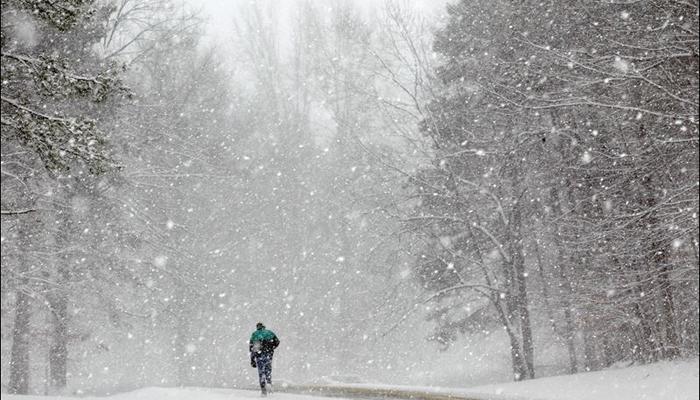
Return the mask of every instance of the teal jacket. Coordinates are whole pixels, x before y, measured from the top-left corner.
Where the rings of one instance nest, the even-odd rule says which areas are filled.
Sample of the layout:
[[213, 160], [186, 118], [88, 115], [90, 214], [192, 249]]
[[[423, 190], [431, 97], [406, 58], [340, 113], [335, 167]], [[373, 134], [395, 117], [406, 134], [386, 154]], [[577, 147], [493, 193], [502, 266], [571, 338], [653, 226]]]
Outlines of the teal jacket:
[[278, 347], [280, 342], [275, 333], [265, 328], [261, 328], [252, 333], [249, 343], [249, 351], [251, 352], [251, 356], [255, 354], [260, 354], [264, 353], [269, 355], [273, 354], [275, 349]]

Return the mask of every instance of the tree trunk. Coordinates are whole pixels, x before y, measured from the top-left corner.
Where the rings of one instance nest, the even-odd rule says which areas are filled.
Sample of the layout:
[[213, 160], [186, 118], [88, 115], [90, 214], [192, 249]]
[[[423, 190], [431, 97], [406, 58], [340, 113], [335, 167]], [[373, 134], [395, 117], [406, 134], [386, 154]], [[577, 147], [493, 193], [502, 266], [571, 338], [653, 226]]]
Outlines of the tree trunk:
[[564, 309], [565, 327], [565, 336], [566, 346], [569, 357], [569, 369], [571, 374], [578, 373], [578, 363], [575, 342], [575, 337], [573, 323], [573, 318], [570, 306], [571, 305], [567, 304]]
[[[650, 248], [650, 254], [645, 261], [648, 263], [647, 270], [651, 266], [651, 271], [654, 275], [651, 286], [643, 289], [650, 295], [660, 291], [660, 299], [655, 295], [649, 300], [653, 305], [647, 315], [653, 316], [654, 328], [651, 332], [653, 336], [655, 346], [652, 360], [655, 361], [659, 358], [673, 358], [679, 356], [679, 342], [676, 330], [675, 315], [673, 300], [672, 285], [669, 277], [670, 271], [668, 260], [667, 244], [652, 238], [647, 244]], [[639, 221], [640, 229], [659, 229], [656, 227], [665, 227], [658, 217], [656, 209], [659, 205], [659, 187], [658, 182], [664, 179], [656, 179], [658, 172], [652, 169], [641, 180], [641, 202], [647, 209], [646, 217]], [[647, 139], [647, 131], [643, 125], [639, 127], [638, 136], [641, 143]], [[644, 282], [641, 278], [638, 282]]]
[[53, 336], [51, 345], [49, 351], [49, 359], [51, 388], [55, 391], [59, 391], [65, 387], [67, 383], [68, 343], [68, 302], [65, 293], [59, 293], [51, 301], [51, 309], [53, 316]]
[[[10, 378], [8, 384], [8, 393], [15, 394], [27, 394], [29, 390], [30, 374], [30, 339], [32, 304], [32, 299], [26, 291], [22, 290], [27, 283], [26, 279], [21, 279], [18, 283], [18, 288], [15, 289], [15, 311], [13, 328], [10, 367]], [[26, 252], [30, 249], [32, 245], [30, 232], [28, 232], [28, 221], [21, 219], [18, 222], [18, 233], [19, 243], [22, 250], [17, 260], [18, 264], [18, 271], [20, 275], [25, 274], [28, 269], [27, 256]]]
[[525, 364], [525, 378], [530, 379], [535, 377], [534, 364], [534, 349], [528, 305], [527, 287], [521, 228], [521, 207], [518, 200], [514, 206], [510, 223], [511, 233], [511, 252], [515, 291], [516, 296], [515, 305], [522, 337], [522, 345], [523, 357]]
[[[564, 315], [564, 337], [569, 358], [570, 373], [574, 373], [578, 372], [578, 365], [575, 342], [575, 327], [572, 310], [571, 299], [573, 292], [569, 278], [564, 268], [566, 259], [563, 245], [561, 242], [559, 229], [555, 225], [554, 238], [555, 245], [557, 248], [557, 265], [553, 268], [556, 270], [559, 280], [560, 294]], [[552, 188], [550, 192], [550, 200], [557, 218], [563, 215], [561, 200], [558, 189]]]
[[30, 331], [31, 297], [21, 290], [16, 290], [15, 312], [10, 367], [10, 378], [8, 386], [8, 393], [13, 394], [27, 394], [29, 389], [29, 347]]
[[515, 307], [522, 340], [522, 349], [525, 366], [525, 379], [531, 379], [535, 377], [534, 362], [534, 347], [528, 305], [527, 284], [525, 266], [524, 247], [522, 233], [522, 198], [525, 192], [521, 190], [521, 177], [518, 162], [512, 161], [509, 172], [511, 180], [512, 194], [512, 206], [511, 215], [506, 228], [511, 259], [513, 303]]
[[[635, 342], [636, 348], [634, 352], [635, 358], [642, 363], [648, 363], [658, 361], [658, 344], [652, 328], [649, 323], [649, 322], [654, 320], [644, 309], [647, 304], [640, 301], [638, 301], [633, 304], [633, 312], [639, 322], [639, 326], [636, 330], [636, 338]], [[636, 292], [637, 298], [641, 298], [641, 289]]]
[[512, 366], [514, 380], [519, 381], [527, 379], [527, 368], [523, 354], [520, 339], [515, 331], [509, 318], [512, 318], [510, 312], [503, 309], [503, 303], [498, 299], [492, 299], [494, 305], [509, 337]]
[[676, 330], [675, 317], [675, 311], [673, 297], [673, 290], [672, 283], [669, 277], [670, 273], [670, 266], [664, 264], [661, 268], [661, 272], [658, 278], [661, 288], [663, 317], [663, 321], [666, 343], [665, 341], [663, 358], [675, 358], [680, 355], [679, 346], [679, 338]]
[[[48, 296], [49, 306], [52, 316], [51, 320], [53, 327], [51, 342], [48, 355], [50, 376], [50, 387], [53, 393], [59, 393], [67, 384], [68, 362], [68, 327], [69, 319], [68, 310], [69, 296], [71, 284], [71, 268], [70, 264], [72, 257], [71, 253], [66, 253], [56, 259], [56, 274], [59, 287]], [[56, 218], [61, 222], [61, 228], [56, 235], [56, 241], [61, 247], [69, 248], [73, 239], [71, 235], [74, 223], [71, 209], [57, 210]], [[71, 204], [74, 194], [64, 187], [67, 204]]]
[[538, 273], [541, 282], [542, 288], [541, 290], [546, 313], [551, 327], [552, 333], [557, 337], [559, 337], [559, 329], [556, 323], [556, 318], [553, 311], [553, 307], [551, 303], [551, 296], [548, 287], [548, 281], [544, 271], [544, 267], [538, 239], [534, 244], [535, 253], [537, 261]]
[[598, 364], [595, 349], [595, 337], [590, 328], [589, 324], [584, 320], [583, 335], [584, 361], [584, 366], [587, 372], [588, 371], [598, 370]]
[[558, 266], [557, 270], [565, 292], [563, 295], [563, 302], [565, 326], [565, 336], [567, 351], [569, 355], [570, 367], [570, 373], [574, 373], [578, 372], [578, 363], [575, 343], [576, 329], [574, 322], [574, 318], [572, 310], [572, 305], [570, 300], [572, 293], [571, 283], [562, 263]]
[[514, 378], [516, 381], [520, 381], [528, 379], [529, 375], [520, 342], [517, 337], [516, 333], [509, 330], [508, 333], [509, 335], [512, 364]]

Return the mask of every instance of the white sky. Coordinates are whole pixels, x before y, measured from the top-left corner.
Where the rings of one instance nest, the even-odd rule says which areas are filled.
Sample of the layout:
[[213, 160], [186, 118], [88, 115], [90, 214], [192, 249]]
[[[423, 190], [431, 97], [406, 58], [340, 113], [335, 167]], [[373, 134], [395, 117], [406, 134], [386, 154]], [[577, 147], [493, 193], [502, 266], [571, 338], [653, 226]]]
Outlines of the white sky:
[[[224, 44], [232, 40], [232, 22], [236, 13], [237, 8], [244, 4], [253, 3], [257, 3], [270, 4], [271, 1], [281, 9], [289, 8], [297, 4], [303, 0], [184, 0], [196, 8], [201, 8], [205, 17], [209, 18], [207, 31], [208, 35], [213, 42], [217, 44]], [[437, 15], [442, 14], [447, 0], [405, 0], [406, 4], [411, 4], [422, 12]], [[375, 5], [379, 5], [385, 0], [348, 0], [357, 4], [364, 9], [368, 9]], [[339, 1], [335, 0], [322, 1], [330, 6]], [[316, 3], [323, 3], [320, 0]], [[450, 0], [454, 2], [457, 0]]]

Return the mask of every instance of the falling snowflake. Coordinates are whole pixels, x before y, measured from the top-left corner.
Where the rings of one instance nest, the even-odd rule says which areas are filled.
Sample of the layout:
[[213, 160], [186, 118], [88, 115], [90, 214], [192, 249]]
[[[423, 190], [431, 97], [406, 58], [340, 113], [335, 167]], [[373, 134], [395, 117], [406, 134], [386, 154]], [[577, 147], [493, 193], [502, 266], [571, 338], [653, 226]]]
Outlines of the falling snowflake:
[[627, 61], [618, 56], [616, 56], [613, 63], [614, 68], [625, 74], [627, 74], [630, 70], [630, 63]]
[[167, 256], [162, 255], [156, 256], [153, 261], [153, 264], [158, 267], [164, 267], [167, 263], [168, 259]]
[[591, 162], [592, 160], [592, 156], [589, 151], [585, 151], [582, 156], [581, 159], [581, 161], [585, 164], [587, 164]]

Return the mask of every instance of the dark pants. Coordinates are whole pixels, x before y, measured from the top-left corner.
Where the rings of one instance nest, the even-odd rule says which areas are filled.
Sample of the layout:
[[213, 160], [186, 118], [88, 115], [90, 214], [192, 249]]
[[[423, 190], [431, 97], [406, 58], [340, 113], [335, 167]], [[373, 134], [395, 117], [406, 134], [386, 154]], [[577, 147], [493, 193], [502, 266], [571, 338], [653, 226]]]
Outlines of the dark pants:
[[259, 377], [260, 386], [263, 394], [267, 393], [266, 384], [271, 386], [272, 354], [266, 353], [261, 353], [254, 356], [255, 362], [257, 366]]

